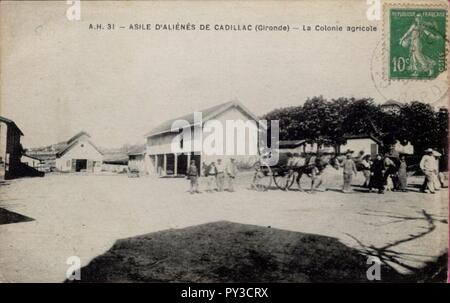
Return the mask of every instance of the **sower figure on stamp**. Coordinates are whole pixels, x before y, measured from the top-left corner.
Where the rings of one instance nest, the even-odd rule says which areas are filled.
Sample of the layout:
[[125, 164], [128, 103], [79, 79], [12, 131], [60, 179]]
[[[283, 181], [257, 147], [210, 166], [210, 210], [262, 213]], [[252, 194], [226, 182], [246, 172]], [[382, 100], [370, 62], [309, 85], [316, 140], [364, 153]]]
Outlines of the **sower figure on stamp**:
[[433, 69], [437, 62], [430, 58], [426, 56], [423, 52], [422, 47], [422, 43], [421, 39], [426, 36], [432, 39], [437, 39], [440, 37], [433, 34], [434, 26], [432, 23], [423, 21], [422, 16], [418, 14], [415, 18], [413, 24], [409, 28], [407, 32], [403, 35], [399, 42], [401, 46], [405, 47], [409, 47], [409, 53], [410, 65], [409, 67], [413, 73], [412, 76], [418, 76], [420, 72], [426, 72], [430, 77], [433, 73]]
[[216, 178], [217, 182], [217, 187], [219, 192], [222, 192], [224, 188], [225, 170], [226, 169], [224, 163], [223, 165], [222, 159], [217, 159], [217, 164], [216, 168], [217, 176]]
[[190, 180], [190, 192], [191, 194], [196, 193], [200, 193], [198, 189], [198, 183], [199, 171], [196, 165], [194, 160], [191, 160], [191, 162], [186, 174], [188, 179]]
[[234, 192], [234, 183], [236, 176], [238, 172], [237, 166], [234, 158], [231, 158], [226, 168], [226, 170], [228, 181], [228, 191], [230, 192]]

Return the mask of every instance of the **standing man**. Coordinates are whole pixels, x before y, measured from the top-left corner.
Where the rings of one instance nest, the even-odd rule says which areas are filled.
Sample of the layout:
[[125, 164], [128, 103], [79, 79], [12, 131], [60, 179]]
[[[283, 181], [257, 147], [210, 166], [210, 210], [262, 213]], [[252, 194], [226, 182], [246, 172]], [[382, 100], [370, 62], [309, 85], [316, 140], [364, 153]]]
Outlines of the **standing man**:
[[433, 156], [435, 159], [435, 165], [434, 178], [433, 176], [435, 190], [438, 191], [443, 187], [442, 184], [442, 182], [440, 178], [439, 166], [440, 162], [440, 158], [442, 155], [442, 154], [434, 150], [433, 151]]
[[369, 155], [365, 155], [360, 163], [362, 172], [365, 179], [364, 184], [363, 182], [363, 187], [367, 187], [368, 188], [370, 183], [371, 169], [371, 162], [370, 160], [371, 156]]
[[[311, 188], [309, 193], [313, 194], [317, 191], [319, 191], [319, 187], [321, 186], [323, 182], [322, 179], [322, 175], [321, 177], [323, 171], [328, 164], [329, 162], [329, 158], [323, 151], [319, 151], [317, 155], [317, 157], [315, 157], [314, 163], [311, 167], [311, 171], [308, 175], [311, 179]], [[300, 188], [300, 183], [299, 186]]]
[[425, 150], [425, 154], [422, 158], [420, 162], [420, 168], [423, 172], [425, 176], [424, 185], [423, 183], [422, 190], [424, 192], [433, 194], [435, 193], [434, 182], [434, 175], [436, 167], [435, 160], [433, 156], [433, 151], [431, 148], [427, 148], [429, 149]]
[[378, 193], [380, 194], [384, 194], [384, 162], [381, 155], [377, 153], [377, 155], [371, 166], [371, 177], [369, 183], [369, 192], [371, 192], [373, 188], [378, 189]]
[[228, 191], [230, 192], [234, 192], [234, 180], [236, 176], [238, 171], [236, 163], [234, 158], [230, 158], [230, 162], [228, 164], [226, 168], [226, 171], [228, 179]]
[[343, 192], [347, 193], [351, 191], [350, 187], [351, 185], [353, 174], [357, 175], [357, 171], [355, 163], [352, 158], [352, 152], [348, 151], [346, 155], [346, 159], [344, 161], [342, 165], [343, 167], [343, 179], [344, 177]]
[[195, 160], [191, 160], [191, 162], [186, 174], [188, 179], [190, 180], [190, 193], [192, 194], [196, 193], [200, 193], [198, 189], [198, 183], [199, 171], [195, 163]]
[[407, 190], [407, 166], [406, 159], [405, 155], [400, 155], [400, 163], [398, 171], [399, 187], [398, 189], [402, 191], [402, 192], [406, 192]]
[[383, 163], [384, 167], [384, 176], [383, 178], [384, 186], [388, 187], [388, 179], [391, 178], [392, 183], [393, 187], [392, 190], [398, 187], [398, 183], [395, 177], [397, 172], [397, 167], [393, 160], [390, 158], [388, 153], [386, 153], [384, 157]]
[[216, 189], [217, 183], [216, 176], [217, 178], [217, 171], [214, 160], [210, 164], [205, 166], [205, 175], [207, 182], [207, 190], [208, 192], [212, 192]]
[[216, 167], [217, 177], [216, 176], [218, 191], [221, 192], [222, 192], [224, 188], [224, 184], [225, 172], [226, 169], [224, 164], [222, 163], [222, 159], [217, 159], [217, 163]]

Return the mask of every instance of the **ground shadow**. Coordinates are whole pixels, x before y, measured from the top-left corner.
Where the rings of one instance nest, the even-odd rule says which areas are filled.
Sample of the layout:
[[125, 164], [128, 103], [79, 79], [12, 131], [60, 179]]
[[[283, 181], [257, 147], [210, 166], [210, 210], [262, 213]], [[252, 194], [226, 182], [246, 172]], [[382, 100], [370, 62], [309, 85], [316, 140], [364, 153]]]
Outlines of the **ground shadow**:
[[0, 225], [6, 224], [19, 223], [25, 222], [34, 221], [34, 219], [28, 217], [2, 208], [0, 208]]
[[[352, 235], [346, 234], [350, 237], [360, 246], [360, 250], [366, 255], [376, 256], [386, 267], [393, 269], [395, 266], [408, 270], [411, 274], [400, 276], [396, 275], [387, 277], [390, 280], [396, 282], [446, 282], [447, 277], [448, 259], [448, 251], [444, 252], [432, 262], [427, 262], [424, 267], [417, 268], [409, 264], [408, 261], [414, 261], [418, 257], [431, 257], [412, 253], [402, 252], [396, 247], [404, 243], [414, 241], [431, 233], [436, 229], [436, 223], [448, 224], [448, 219], [430, 214], [423, 209], [414, 216], [407, 216], [390, 212], [378, 211], [370, 211], [358, 213], [362, 215], [382, 217], [392, 219], [389, 222], [380, 224], [378, 226], [401, 223], [408, 221], [420, 221], [424, 223], [422, 231], [411, 233], [407, 236], [379, 247], [371, 245], [367, 245]], [[389, 275], [393, 271], [387, 271]]]
[[[86, 266], [81, 269], [81, 282], [369, 282], [365, 276], [368, 268], [366, 255], [341, 243], [335, 238], [258, 226], [220, 221], [181, 229], [172, 229], [116, 241], [110, 250], [94, 259]], [[382, 276], [400, 282], [403, 277], [391, 268], [385, 268]]]

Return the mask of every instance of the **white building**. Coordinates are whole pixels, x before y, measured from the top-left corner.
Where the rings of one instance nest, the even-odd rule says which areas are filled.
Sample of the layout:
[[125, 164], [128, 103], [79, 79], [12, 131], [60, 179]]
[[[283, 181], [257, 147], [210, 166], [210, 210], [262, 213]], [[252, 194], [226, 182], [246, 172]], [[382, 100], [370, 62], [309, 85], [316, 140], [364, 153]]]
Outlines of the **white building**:
[[361, 135], [359, 136], [346, 136], [347, 142], [340, 147], [341, 152], [345, 152], [347, 150], [351, 150], [357, 153], [362, 153], [368, 155], [374, 156], [379, 153], [380, 148], [383, 144], [381, 140], [371, 135]]
[[37, 169], [39, 169], [42, 162], [41, 160], [35, 157], [33, 157], [25, 154], [21, 156], [21, 162], [29, 166], [30, 167]]
[[381, 110], [386, 113], [397, 115], [400, 114], [402, 108], [404, 104], [400, 102], [393, 100], [389, 100], [387, 101], [381, 105]]
[[89, 133], [82, 131], [71, 138], [67, 141], [62, 142], [48, 146], [28, 149], [26, 155], [25, 161], [31, 161], [26, 159], [39, 159], [41, 162], [38, 167], [39, 170], [46, 171], [75, 172], [97, 172], [101, 170], [103, 155], [95, 145], [91, 142]]
[[[220, 158], [226, 163], [230, 157], [234, 157], [238, 163], [243, 165], [255, 162], [258, 157], [258, 139], [257, 118], [239, 102], [231, 101], [198, 111], [202, 113], [202, 119], [199, 125], [193, 113], [164, 122], [146, 135], [146, 142], [145, 159], [147, 170], [150, 174], [163, 176], [170, 175], [184, 175], [191, 160], [195, 160], [197, 165], [201, 169], [204, 162], [209, 163]], [[227, 140], [226, 132], [226, 126], [229, 121], [236, 122], [237, 126], [232, 140]], [[222, 145], [222, 151], [215, 154], [205, 151], [204, 146], [212, 142], [219, 150]], [[172, 131], [175, 121], [185, 121], [186, 125]], [[215, 131], [222, 134], [221, 139], [211, 140], [212, 136]], [[190, 130], [191, 138], [183, 136], [185, 130]], [[174, 144], [178, 146], [181, 151], [174, 151]], [[238, 132], [245, 134], [245, 138], [239, 137]], [[194, 136], [195, 129], [199, 130], [198, 136]], [[222, 125], [223, 129], [219, 131], [218, 125]], [[238, 150], [238, 144], [243, 150]]]
[[414, 154], [414, 147], [409, 141], [404, 145], [397, 141], [394, 147], [394, 149], [397, 153], [401, 154], [412, 155]]
[[147, 146], [143, 145], [142, 146], [138, 146], [134, 147], [131, 151], [128, 152], [128, 168], [129, 170], [134, 172], [138, 172], [145, 175], [147, 172], [147, 168], [145, 160], [146, 156], [146, 147]]
[[91, 172], [96, 172], [101, 170], [102, 160], [103, 156], [99, 150], [90, 140], [90, 135], [85, 132], [80, 132], [66, 142], [66, 146], [57, 152], [55, 164], [57, 170], [64, 172], [78, 172], [82, 171]]

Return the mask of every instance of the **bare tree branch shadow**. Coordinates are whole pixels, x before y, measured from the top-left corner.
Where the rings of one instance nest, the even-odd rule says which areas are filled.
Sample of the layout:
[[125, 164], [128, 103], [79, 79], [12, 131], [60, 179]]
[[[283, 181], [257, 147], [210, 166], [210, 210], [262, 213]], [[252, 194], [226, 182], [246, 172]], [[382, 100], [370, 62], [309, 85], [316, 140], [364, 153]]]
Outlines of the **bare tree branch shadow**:
[[[390, 224], [399, 223], [412, 220], [418, 220], [426, 222], [427, 225], [423, 231], [412, 234], [410, 234], [406, 237], [379, 247], [372, 245], [366, 245], [356, 237], [348, 233], [345, 234], [353, 239], [360, 247], [363, 254], [378, 257], [381, 262], [392, 270], [396, 271], [394, 264], [411, 272], [410, 277], [416, 276], [424, 270], [423, 268], [418, 268], [405, 263], [405, 261], [420, 261], [413, 257], [433, 257], [431, 256], [396, 251], [393, 248], [401, 244], [414, 241], [431, 233], [436, 229], [436, 222], [447, 224], [447, 219], [440, 219], [435, 216], [427, 213], [423, 208], [419, 216], [412, 217], [404, 216], [388, 212], [378, 212], [382, 214], [359, 213], [363, 215], [377, 216], [397, 219], [388, 223], [380, 224], [379, 226]], [[426, 266], [434, 266], [435, 264], [428, 263]], [[444, 264], [445, 268], [447, 267], [445, 262]], [[442, 256], [437, 259], [441, 260]]]

